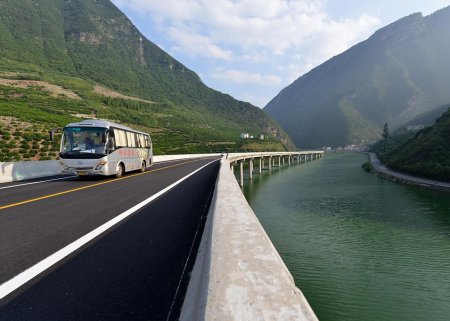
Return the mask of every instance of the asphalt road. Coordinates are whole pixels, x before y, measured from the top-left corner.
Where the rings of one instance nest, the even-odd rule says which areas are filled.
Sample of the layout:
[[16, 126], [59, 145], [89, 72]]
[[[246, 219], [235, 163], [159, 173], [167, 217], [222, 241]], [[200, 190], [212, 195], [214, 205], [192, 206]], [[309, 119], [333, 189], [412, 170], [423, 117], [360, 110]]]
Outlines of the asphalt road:
[[[33, 269], [86, 236], [125, 214], [130, 215], [91, 239], [79, 248], [56, 262], [32, 279], [0, 299], [0, 320], [174, 320], [178, 317], [197, 250], [220, 163], [210, 158], [157, 164], [144, 174], [128, 174], [123, 179], [95, 178], [83, 181], [73, 177], [29, 184], [30, 183], [0, 184], [0, 296], [2, 287], [21, 277], [21, 272]], [[199, 168], [203, 168], [154, 200], [150, 197]], [[133, 212], [132, 207], [140, 203], [140, 208]]]
[[410, 175], [395, 171], [388, 168], [382, 164], [375, 153], [369, 153], [370, 161], [376, 171], [401, 181], [411, 183], [415, 185], [427, 188], [435, 189], [443, 191], [450, 191], [450, 183], [428, 179], [423, 178]]

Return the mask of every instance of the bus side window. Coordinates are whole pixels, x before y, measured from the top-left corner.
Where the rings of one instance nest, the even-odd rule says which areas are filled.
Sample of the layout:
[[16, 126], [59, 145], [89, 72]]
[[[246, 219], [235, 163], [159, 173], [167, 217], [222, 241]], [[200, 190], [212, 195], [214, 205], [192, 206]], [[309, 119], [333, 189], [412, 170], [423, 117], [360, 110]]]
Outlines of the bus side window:
[[128, 147], [126, 133], [124, 130], [116, 129], [114, 129], [114, 135], [116, 146], [116, 148], [124, 147]]
[[139, 138], [140, 134], [134, 134], [135, 142], [135, 147], [141, 147], [140, 144]]

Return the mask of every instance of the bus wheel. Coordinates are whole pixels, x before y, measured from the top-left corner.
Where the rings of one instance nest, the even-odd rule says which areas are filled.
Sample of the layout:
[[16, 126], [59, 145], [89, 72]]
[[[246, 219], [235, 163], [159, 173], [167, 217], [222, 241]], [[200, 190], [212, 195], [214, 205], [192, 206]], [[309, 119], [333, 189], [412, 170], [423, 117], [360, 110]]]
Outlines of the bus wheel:
[[117, 170], [116, 175], [115, 173], [116, 178], [121, 178], [123, 176], [124, 170], [124, 166], [123, 164], [119, 164]]
[[141, 169], [140, 171], [143, 173], [146, 171], [146, 162], [144, 162], [146, 161], [142, 162]]

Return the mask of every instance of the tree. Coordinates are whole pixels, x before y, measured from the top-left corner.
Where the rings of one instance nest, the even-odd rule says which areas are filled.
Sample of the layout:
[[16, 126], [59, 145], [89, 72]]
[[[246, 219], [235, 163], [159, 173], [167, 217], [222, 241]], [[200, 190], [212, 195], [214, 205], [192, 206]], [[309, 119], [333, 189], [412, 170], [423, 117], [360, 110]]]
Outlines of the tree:
[[387, 122], [385, 122], [383, 131], [382, 136], [384, 140], [384, 154], [386, 151], [386, 146], [389, 135], [390, 137], [389, 130]]

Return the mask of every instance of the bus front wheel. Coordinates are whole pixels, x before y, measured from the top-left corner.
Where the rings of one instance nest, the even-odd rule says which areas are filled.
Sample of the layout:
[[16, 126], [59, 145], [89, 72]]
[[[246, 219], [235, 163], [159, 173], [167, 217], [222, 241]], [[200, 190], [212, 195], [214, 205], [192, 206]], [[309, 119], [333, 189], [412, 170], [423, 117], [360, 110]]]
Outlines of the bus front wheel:
[[121, 178], [123, 176], [124, 170], [124, 166], [123, 164], [119, 164], [115, 175], [117, 179], [118, 178]]
[[146, 161], [142, 162], [141, 169], [140, 171], [143, 173], [146, 171], [146, 162], [144, 162]]

